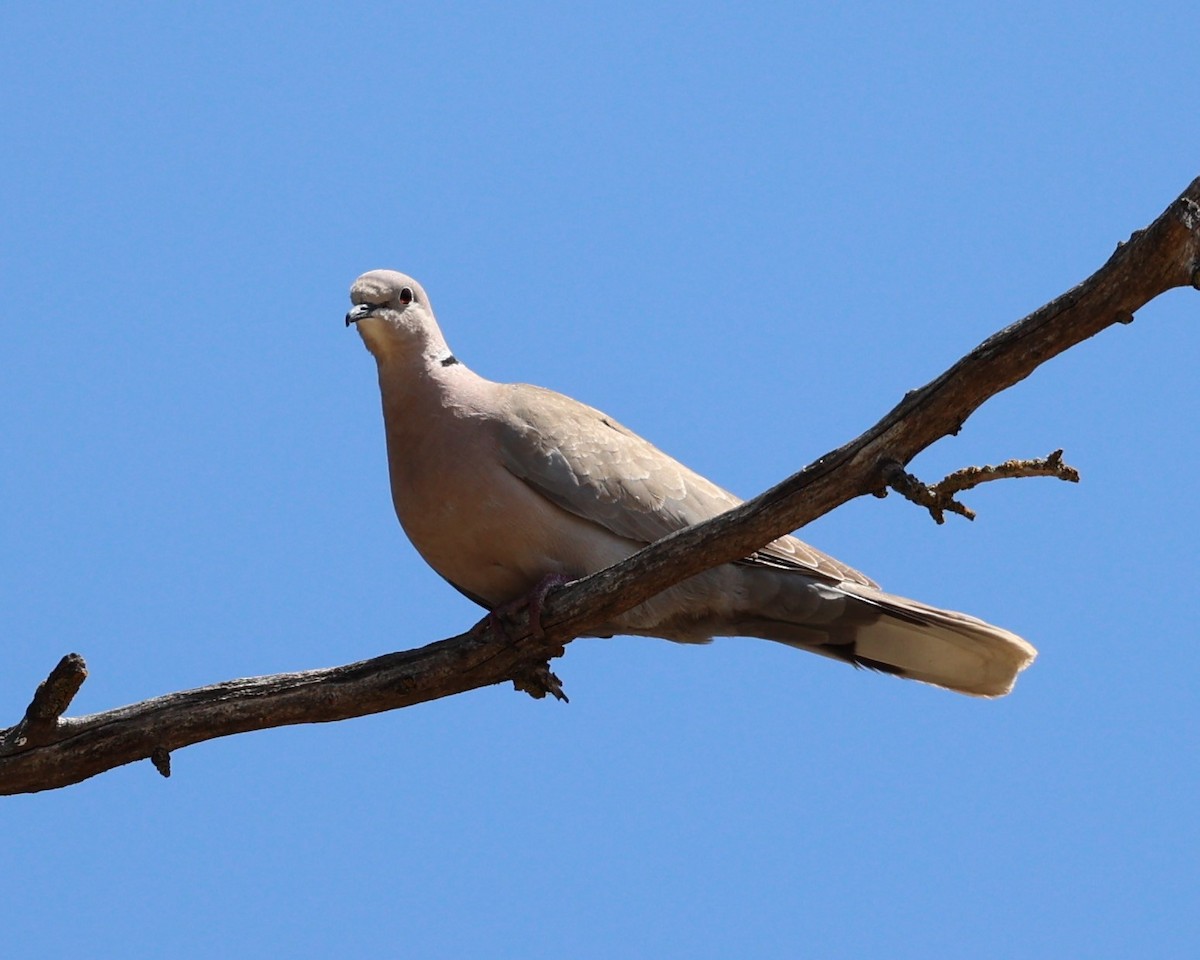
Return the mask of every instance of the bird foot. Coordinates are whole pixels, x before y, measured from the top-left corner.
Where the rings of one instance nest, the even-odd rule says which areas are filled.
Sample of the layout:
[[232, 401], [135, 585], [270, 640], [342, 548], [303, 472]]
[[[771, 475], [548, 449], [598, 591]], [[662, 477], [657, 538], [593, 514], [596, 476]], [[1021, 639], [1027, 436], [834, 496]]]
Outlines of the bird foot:
[[488, 618], [493, 627], [511, 637], [506, 627], [504, 620], [521, 609], [523, 605], [528, 604], [531, 635], [536, 639], [543, 639], [545, 634], [541, 621], [541, 617], [546, 597], [551, 590], [571, 582], [570, 578], [560, 573], [551, 573], [543, 577], [528, 595], [520, 597], [491, 611]]

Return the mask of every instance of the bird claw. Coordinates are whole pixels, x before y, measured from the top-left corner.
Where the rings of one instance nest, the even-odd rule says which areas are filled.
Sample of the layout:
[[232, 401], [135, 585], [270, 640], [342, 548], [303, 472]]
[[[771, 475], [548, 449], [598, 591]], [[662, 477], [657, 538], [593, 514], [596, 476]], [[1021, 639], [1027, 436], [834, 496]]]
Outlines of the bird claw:
[[570, 578], [560, 573], [551, 573], [543, 577], [529, 593], [489, 612], [489, 623], [497, 630], [514, 639], [508, 630], [504, 621], [528, 603], [530, 635], [537, 640], [544, 639], [545, 633], [541, 620], [541, 616], [547, 595], [551, 590], [571, 582]]

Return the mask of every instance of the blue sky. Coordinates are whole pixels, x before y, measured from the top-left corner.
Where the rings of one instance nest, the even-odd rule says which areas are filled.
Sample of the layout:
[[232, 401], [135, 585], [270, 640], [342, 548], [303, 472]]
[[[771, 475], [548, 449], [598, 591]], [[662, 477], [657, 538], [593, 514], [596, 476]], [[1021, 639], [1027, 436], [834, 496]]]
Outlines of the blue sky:
[[[92, 670], [72, 712], [90, 712], [221, 679], [337, 664], [459, 633], [480, 615], [417, 559], [391, 515], [373, 362], [341, 320], [354, 276], [387, 265], [423, 280], [455, 351], [484, 376], [550, 385], [604, 409], [725, 486], [751, 496], [851, 437], [983, 338], [1086, 277], [1198, 175], [1191, 4], [844, 4], [240, 4], [5, 5], [0, 14], [0, 330], [2, 723], [16, 722], [35, 685], [64, 652], [82, 652]], [[1185, 957], [1198, 942], [1197, 604], [1196, 293], [1177, 290], [1003, 394], [912, 466], [923, 476], [1063, 447], [1085, 481], [998, 483], [968, 496], [980, 519], [937, 526], [899, 498], [856, 500], [803, 534], [896, 592], [977, 614], [1028, 636], [1042, 652], [1010, 698], [988, 703], [853, 670], [761, 641], [727, 640], [696, 650], [647, 639], [581, 640], [557, 666], [572, 703], [544, 703], [499, 687], [380, 717], [217, 740], [176, 753], [169, 782], [142, 762], [55, 793], [5, 799], [0, 855], [6, 955], [558, 957]]]

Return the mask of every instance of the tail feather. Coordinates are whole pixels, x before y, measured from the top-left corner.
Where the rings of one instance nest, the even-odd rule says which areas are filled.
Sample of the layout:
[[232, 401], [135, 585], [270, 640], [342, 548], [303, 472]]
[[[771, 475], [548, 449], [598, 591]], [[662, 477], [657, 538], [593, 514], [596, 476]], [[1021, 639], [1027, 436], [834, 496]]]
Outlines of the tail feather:
[[703, 643], [716, 636], [746, 636], [767, 639], [867, 668], [981, 697], [999, 697], [1011, 691], [1019, 673], [1033, 662], [1037, 651], [1018, 635], [965, 614], [934, 607], [885, 592], [867, 584], [848, 581], [832, 582], [785, 570], [727, 564], [686, 581], [620, 616], [615, 622], [597, 630], [597, 634], [628, 633], [664, 637], [678, 642]]
[[1012, 690], [1018, 674], [1032, 663], [1038, 654], [1035, 648], [1018, 635], [965, 614], [932, 607], [913, 600], [847, 584], [842, 588], [857, 600], [877, 610], [878, 617], [855, 626], [852, 639], [839, 650], [835, 641], [828, 653], [859, 665], [948, 688], [966, 694], [987, 697], [1003, 696]]

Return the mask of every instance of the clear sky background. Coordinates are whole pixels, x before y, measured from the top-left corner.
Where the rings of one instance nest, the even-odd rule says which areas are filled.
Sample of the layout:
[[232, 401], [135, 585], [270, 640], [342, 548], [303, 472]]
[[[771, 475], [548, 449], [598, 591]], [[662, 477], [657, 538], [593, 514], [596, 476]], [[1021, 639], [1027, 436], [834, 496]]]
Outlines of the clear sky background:
[[[83, 653], [92, 672], [71, 712], [85, 713], [223, 679], [345, 663], [461, 632], [481, 615], [420, 562], [391, 515], [373, 361], [342, 323], [350, 281], [368, 268], [398, 267], [424, 282], [455, 352], [484, 376], [549, 385], [602, 408], [727, 487], [751, 496], [860, 432], [979, 341], [1086, 277], [1200, 173], [1193, 4], [719, 4], [247, 3], [231, 4], [5, 4], [0, 10], [0, 410], [2, 495], [0, 724], [16, 722], [36, 685], [64, 652]], [[1200, 939], [1197, 738], [1197, 388], [1200, 294], [1176, 290], [1003, 394], [913, 465], [931, 481], [960, 466], [1064, 449], [1085, 480], [997, 483], [967, 496], [981, 517], [939, 526], [899, 498], [856, 500], [803, 534], [896, 592], [977, 614], [1026, 635], [1042, 652], [1011, 697], [991, 703], [859, 671], [762, 641], [726, 640], [699, 649], [634, 638], [577, 641], [557, 666], [572, 703], [537, 702], [505, 686], [364, 720], [243, 735], [178, 751], [170, 781], [142, 762], [57, 792], [0, 800], [3, 957], [1054, 957], [1192, 957]]]

